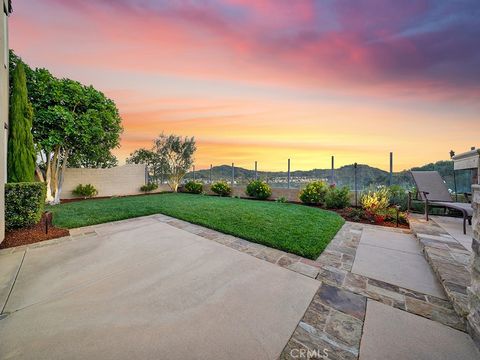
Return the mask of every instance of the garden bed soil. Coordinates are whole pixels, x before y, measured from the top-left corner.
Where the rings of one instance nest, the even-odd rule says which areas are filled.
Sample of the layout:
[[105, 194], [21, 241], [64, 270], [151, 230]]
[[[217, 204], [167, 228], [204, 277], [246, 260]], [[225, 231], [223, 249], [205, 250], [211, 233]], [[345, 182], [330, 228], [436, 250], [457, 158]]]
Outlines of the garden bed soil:
[[49, 223], [48, 229], [48, 233], [46, 233], [46, 217], [44, 213], [41, 220], [38, 224], [25, 228], [18, 229], [6, 231], [4, 241], [0, 245], [0, 249], [2, 249], [35, 243], [60, 237], [69, 236], [69, 232], [67, 229], [57, 228], [50, 224]]
[[349, 212], [348, 208], [345, 209], [334, 209], [330, 210], [333, 211], [337, 213], [341, 216], [347, 221], [360, 223], [379, 226], [390, 227], [396, 228], [409, 229], [409, 224], [399, 223], [397, 227], [396, 222], [386, 221], [379, 223], [373, 222], [367, 219], [353, 219], [349, 217]]
[[149, 195], [156, 195], [165, 193], [169, 193], [172, 191], [160, 191], [156, 192], [152, 192], [137, 194], [128, 195], [114, 196], [97, 196], [89, 198], [79, 198], [61, 199], [60, 202], [61, 204], [74, 202], [92, 200], [98, 200], [116, 198], [120, 198], [133, 197]]

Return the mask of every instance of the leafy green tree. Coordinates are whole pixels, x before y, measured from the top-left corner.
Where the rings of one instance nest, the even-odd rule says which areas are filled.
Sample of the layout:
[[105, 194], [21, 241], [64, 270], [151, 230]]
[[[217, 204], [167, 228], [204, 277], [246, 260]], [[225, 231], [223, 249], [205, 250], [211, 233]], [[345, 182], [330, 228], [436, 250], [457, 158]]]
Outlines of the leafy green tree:
[[161, 134], [158, 138], [154, 139], [154, 144], [151, 150], [142, 148], [136, 150], [127, 158], [126, 162], [132, 164], [146, 164], [150, 178], [157, 182], [161, 179], [163, 183], [163, 176], [166, 175], [171, 189], [176, 192], [181, 181], [193, 163], [193, 155], [196, 150], [194, 137], [190, 138], [186, 137], [182, 139], [180, 136], [172, 135], [168, 135]]
[[152, 181], [158, 182], [160, 178], [163, 183], [163, 175], [166, 171], [163, 161], [159, 154], [152, 150], [150, 150], [143, 148], [141, 148], [134, 151], [126, 160], [126, 164], [144, 164], [146, 165], [149, 176]]
[[181, 181], [189, 169], [193, 164], [193, 155], [196, 150], [196, 146], [194, 137], [189, 138], [187, 137], [183, 138], [176, 135], [166, 135], [162, 133], [159, 137], [154, 140], [155, 145], [154, 150], [160, 157], [164, 163], [167, 171], [169, 185], [174, 192], [178, 192], [178, 187]]
[[32, 118], [33, 116], [32, 107], [28, 99], [26, 82], [25, 67], [21, 61], [16, 64], [12, 77], [12, 84], [10, 100], [9, 123], [8, 153], [7, 160], [7, 176], [9, 182], [30, 182], [34, 181], [35, 167], [35, 151], [32, 133]]
[[117, 163], [110, 150], [119, 146], [119, 137], [122, 130], [120, 117], [114, 102], [106, 98], [104, 94], [90, 86], [85, 86], [76, 81], [68, 79], [58, 79], [51, 75], [49, 71], [44, 69], [35, 69], [31, 74], [31, 78], [29, 82], [29, 94], [34, 108], [33, 135], [41, 160], [37, 170], [37, 174], [41, 180], [47, 182], [47, 201], [53, 204], [59, 203], [62, 184], [65, 170], [68, 165], [91, 167], [99, 165], [103, 167]]
[[126, 160], [127, 165], [128, 164], [143, 164], [150, 165], [154, 164], [158, 156], [159, 155], [154, 152], [150, 150], [143, 148], [141, 148], [136, 150], [132, 153], [130, 155]]
[[81, 168], [109, 168], [113, 167], [118, 166], [118, 159], [110, 151], [110, 149], [102, 149], [104, 151], [98, 152], [90, 157], [84, 154], [80, 154], [77, 156], [74, 155], [70, 157], [68, 163], [68, 167]]

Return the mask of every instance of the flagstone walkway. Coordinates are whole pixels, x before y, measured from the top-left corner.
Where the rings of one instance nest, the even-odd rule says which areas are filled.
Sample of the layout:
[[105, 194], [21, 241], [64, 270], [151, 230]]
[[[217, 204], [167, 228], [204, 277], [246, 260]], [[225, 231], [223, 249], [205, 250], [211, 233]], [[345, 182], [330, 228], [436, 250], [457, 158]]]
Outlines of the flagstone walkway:
[[[422, 215], [411, 215], [410, 222], [412, 230], [422, 247], [424, 255], [440, 281], [440, 283], [457, 313], [462, 317], [466, 317], [468, 313], [468, 309], [467, 288], [470, 284], [471, 278], [469, 266], [471, 250], [471, 241], [467, 242], [463, 233], [458, 231], [462, 226], [461, 219], [447, 219], [443, 217], [434, 217], [428, 222], [424, 219]], [[453, 224], [457, 221], [458, 227], [456, 230]], [[445, 224], [448, 224], [449, 232], [445, 229]], [[471, 234], [471, 228], [467, 227], [468, 230]]]
[[[322, 283], [309, 308], [293, 335], [283, 354], [283, 359], [290, 359], [297, 348], [312, 352], [327, 349], [329, 354], [328, 359], [433, 359], [476, 359], [479, 355], [465, 329], [464, 320], [457, 315], [450, 303], [441, 292], [441, 288], [429, 268], [426, 275], [414, 272], [404, 273], [405, 277], [393, 278], [389, 281], [384, 281], [382, 269], [388, 264], [390, 258], [384, 249], [391, 250], [398, 258], [405, 254], [406, 262], [411, 261], [411, 254], [403, 249], [392, 250], [398, 245], [395, 240], [410, 240], [410, 244], [404, 246], [414, 249], [418, 245], [409, 231], [351, 223], [346, 223], [316, 262], [321, 266], [317, 277]], [[436, 340], [442, 342], [442, 337], [433, 330], [436, 326], [446, 330], [452, 341], [469, 345], [463, 347], [459, 354], [457, 348], [443, 349], [443, 357], [438, 358], [436, 349], [432, 347], [428, 356], [425, 352], [425, 348], [412, 346], [410, 354], [398, 358], [398, 352], [408, 350], [392, 346], [396, 341], [384, 342], [372, 340], [380, 322], [390, 324], [394, 330], [395, 324], [403, 321], [403, 313], [436, 325], [426, 334]], [[370, 257], [381, 254], [371, 266], [367, 268], [370, 272], [367, 276], [355, 273], [358, 259], [362, 265], [362, 249], [369, 246]], [[428, 289], [435, 289], [435, 295], [406, 287], [405, 282], [416, 283], [415, 276], [424, 277], [433, 283], [420, 282]], [[382, 313], [375, 317], [371, 315], [379, 303], [384, 305]], [[417, 325], [415, 321], [407, 322], [403, 329], [410, 324], [413, 335]], [[383, 238], [385, 246], [371, 246]], [[425, 260], [417, 254], [416, 262], [426, 264]], [[389, 347], [392, 352], [390, 357], [384, 357]], [[378, 351], [378, 357], [372, 355], [372, 347]], [[391, 266], [402, 266], [398, 261]], [[408, 334], [396, 333], [396, 337]], [[424, 266], [416, 268], [425, 270]], [[374, 271], [376, 264], [378, 271]], [[360, 250], [360, 258], [357, 257]]]

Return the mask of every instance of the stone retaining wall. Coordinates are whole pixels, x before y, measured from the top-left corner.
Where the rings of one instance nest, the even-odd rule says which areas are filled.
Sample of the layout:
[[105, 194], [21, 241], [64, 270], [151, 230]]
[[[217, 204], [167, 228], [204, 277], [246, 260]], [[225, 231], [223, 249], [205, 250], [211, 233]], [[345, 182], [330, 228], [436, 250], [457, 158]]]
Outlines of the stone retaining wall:
[[467, 289], [469, 301], [469, 313], [467, 317], [469, 331], [477, 346], [480, 350], [480, 185], [475, 185], [472, 187], [473, 193], [473, 198], [472, 205], [474, 209], [473, 221], [472, 225], [473, 229], [473, 233], [472, 250], [473, 250], [471, 264], [471, 274], [472, 278], [470, 287]]

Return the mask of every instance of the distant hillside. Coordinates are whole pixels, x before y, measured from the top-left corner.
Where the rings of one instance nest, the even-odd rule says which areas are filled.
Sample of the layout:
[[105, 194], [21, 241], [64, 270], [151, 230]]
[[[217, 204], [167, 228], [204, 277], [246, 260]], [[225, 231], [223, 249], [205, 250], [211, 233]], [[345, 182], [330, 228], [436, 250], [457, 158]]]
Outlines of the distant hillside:
[[[383, 170], [365, 165], [357, 165], [357, 180], [359, 188], [363, 188], [373, 184], [384, 184], [388, 183], [389, 173]], [[313, 169], [311, 170], [297, 170], [291, 172], [291, 180], [292, 184], [303, 183], [316, 179], [323, 179], [329, 181], [331, 180], [331, 169]], [[354, 165], [348, 165], [335, 169], [335, 183], [343, 187], [343, 185], [353, 187], [354, 169]], [[283, 171], [258, 171], [258, 177], [273, 183], [286, 183], [287, 179], [287, 172]], [[212, 176], [214, 180], [221, 179], [230, 180], [232, 175], [232, 166], [224, 165], [212, 167]], [[239, 167], [235, 167], [235, 181], [239, 183], [246, 182], [254, 178], [254, 170], [247, 169]], [[210, 170], [200, 170], [195, 173], [196, 179], [203, 180], [208, 180], [210, 175]], [[401, 183], [408, 181], [408, 174], [402, 173], [394, 173], [394, 180], [400, 180]], [[194, 175], [190, 173], [186, 176], [190, 178]]]
[[[371, 166], [359, 164], [357, 167], [357, 180], [358, 188], [362, 189], [373, 185], [388, 184], [389, 176], [388, 172]], [[330, 181], [331, 175], [331, 169], [314, 169], [310, 170], [299, 170], [291, 172], [291, 182], [293, 187], [300, 186], [305, 183], [317, 179], [322, 179]], [[440, 161], [419, 167], [412, 168], [412, 170], [437, 170], [446, 181], [449, 188], [453, 189], [453, 161]], [[353, 189], [354, 183], [354, 164], [335, 169], [335, 183], [341, 186], [347, 186]], [[287, 181], [287, 172], [283, 171], [258, 171], [258, 177], [267, 181], [280, 187], [285, 186]], [[212, 168], [212, 177], [214, 181], [222, 179], [230, 181], [232, 174], [232, 167], [228, 165], [221, 165]], [[236, 183], [241, 184], [249, 181], [254, 178], [254, 170], [247, 169], [235, 166], [234, 170]], [[410, 187], [414, 185], [408, 170], [393, 173], [393, 183], [405, 187]], [[457, 185], [458, 191], [467, 191], [469, 188], [469, 182], [470, 176], [468, 172], [457, 172]], [[209, 180], [210, 174], [210, 169], [205, 170], [198, 170], [195, 174], [196, 179], [205, 181]], [[189, 179], [193, 178], [193, 173], [189, 172], [185, 178]]]

